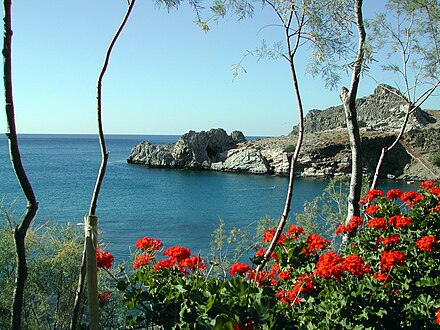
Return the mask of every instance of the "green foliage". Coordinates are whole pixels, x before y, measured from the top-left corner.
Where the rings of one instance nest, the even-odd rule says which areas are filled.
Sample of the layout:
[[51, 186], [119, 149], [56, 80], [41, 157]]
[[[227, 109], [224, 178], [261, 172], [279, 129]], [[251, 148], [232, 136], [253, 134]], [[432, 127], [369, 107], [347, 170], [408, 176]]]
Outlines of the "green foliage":
[[[83, 231], [80, 227], [69, 224], [62, 226], [49, 222], [37, 227], [31, 227], [28, 231], [26, 239], [28, 270], [28, 277], [26, 282], [23, 312], [23, 328], [39, 330], [50, 329], [67, 329], [71, 320], [72, 308], [75, 297], [83, 247]], [[9, 329], [11, 303], [14, 286], [16, 262], [15, 247], [12, 232], [14, 221], [9, 208], [5, 208], [0, 204], [0, 314], [0, 329]], [[121, 305], [116, 294], [112, 294], [111, 299], [101, 306], [102, 321], [100, 326], [108, 328], [119, 328], [121, 324], [117, 317]], [[109, 286], [108, 277], [101, 274], [100, 289], [103, 293]], [[87, 319], [84, 315], [81, 327], [86, 327]]]
[[[355, 216], [350, 223], [337, 227], [338, 234], [356, 232], [341, 248], [339, 254], [331, 250], [330, 242], [315, 234], [307, 234], [301, 227], [293, 225], [282, 235], [266, 268], [257, 274], [252, 267], [241, 264], [233, 264], [226, 279], [210, 275], [210, 270], [201, 266], [203, 262], [199, 259], [197, 268], [188, 267], [188, 261], [173, 259], [173, 253], [164, 251], [173, 263], [166, 267], [157, 267], [162, 261], [157, 262], [153, 259], [130, 274], [121, 273], [117, 286], [123, 293], [128, 325], [138, 327], [154, 324], [169, 329], [337, 329], [424, 329], [436, 327], [436, 314], [440, 313], [440, 203], [440, 188], [432, 181], [421, 184], [423, 188], [419, 193], [394, 190], [386, 198], [381, 191], [370, 191], [361, 201], [368, 204], [363, 219]], [[222, 223], [214, 235], [214, 248], [224, 248], [225, 231]], [[262, 242], [254, 246], [267, 245], [273, 236], [274, 229], [265, 230]], [[337, 184], [328, 190], [335, 194]]]
[[430, 162], [436, 166], [440, 167], [440, 153], [439, 152], [431, 154], [430, 159], [429, 157]]

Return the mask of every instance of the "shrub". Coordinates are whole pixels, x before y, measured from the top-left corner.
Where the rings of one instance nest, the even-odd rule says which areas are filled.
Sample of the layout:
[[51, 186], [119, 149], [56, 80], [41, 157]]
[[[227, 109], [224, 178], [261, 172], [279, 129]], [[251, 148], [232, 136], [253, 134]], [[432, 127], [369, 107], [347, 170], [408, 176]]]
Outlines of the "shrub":
[[[355, 217], [347, 224], [340, 225], [336, 230], [338, 234], [356, 233], [337, 251], [333, 250], [329, 241], [317, 234], [307, 234], [302, 227], [292, 224], [281, 237], [270, 260], [262, 271], [255, 273], [255, 265], [235, 264], [230, 269], [231, 278], [210, 277], [210, 266], [197, 256], [191, 255], [189, 250], [182, 247], [174, 247], [164, 251], [168, 258], [157, 261], [159, 250], [150, 251], [149, 262], [138, 268], [128, 275], [121, 276], [117, 285], [124, 293], [124, 303], [128, 312], [127, 323], [131, 326], [142, 326], [147, 322], [162, 326], [166, 329], [332, 329], [340, 328], [359, 329], [410, 329], [433, 328], [440, 322], [440, 233], [440, 189], [433, 180], [421, 183], [422, 189], [418, 192], [402, 192], [394, 188], [386, 194], [378, 190], [370, 191], [361, 199], [368, 209], [362, 217]], [[263, 235], [263, 243], [267, 245], [275, 229], [269, 228]], [[264, 252], [264, 247], [256, 252], [254, 264], [259, 263]]]
[[430, 159], [429, 157], [430, 162], [436, 166], [440, 167], [440, 153], [436, 152], [438, 153], [435, 153], [431, 154]]

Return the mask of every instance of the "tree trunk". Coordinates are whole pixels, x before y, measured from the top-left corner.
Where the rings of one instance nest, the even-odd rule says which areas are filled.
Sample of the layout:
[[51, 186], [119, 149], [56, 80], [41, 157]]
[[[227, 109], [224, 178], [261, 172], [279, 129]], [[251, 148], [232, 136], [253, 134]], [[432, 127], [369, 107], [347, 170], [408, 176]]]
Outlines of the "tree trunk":
[[292, 47], [290, 39], [291, 38], [290, 29], [290, 24], [291, 20], [289, 20], [289, 24], [285, 28], [286, 42], [289, 53], [288, 59], [292, 78], [293, 88], [297, 104], [299, 115], [299, 126], [297, 142], [296, 144], [294, 153], [291, 158], [289, 181], [284, 209], [275, 233], [273, 238], [263, 258], [262, 263], [258, 265], [256, 271], [259, 272], [264, 266], [269, 258], [270, 255], [273, 251], [281, 235], [287, 221], [291, 206], [291, 202], [293, 194], [295, 170], [296, 165], [302, 145], [304, 132], [304, 114], [302, 102], [294, 61], [294, 57], [299, 46], [301, 35], [301, 30], [302, 26], [299, 27], [296, 43]]
[[411, 113], [412, 113], [413, 107], [411, 103], [408, 103], [408, 107], [403, 124], [398, 135], [394, 141], [390, 146], [382, 148], [380, 157], [379, 158], [375, 171], [371, 186], [370, 185], [370, 190], [375, 189], [376, 189], [378, 179], [380, 174], [380, 170], [382, 166], [385, 157], [388, 152], [395, 147], [400, 140], [403, 135]]
[[340, 96], [344, 107], [351, 150], [352, 158], [352, 168], [350, 186], [350, 190], [348, 198], [348, 210], [346, 222], [347, 222], [354, 216], [360, 216], [360, 211], [359, 203], [362, 184], [362, 164], [360, 154], [360, 137], [359, 128], [357, 120], [356, 103], [355, 104], [362, 66], [364, 59], [364, 51], [365, 37], [366, 35], [363, 22], [362, 11], [362, 0], [355, 0], [354, 7], [359, 40], [357, 53], [353, 68], [350, 90], [347, 90], [344, 86], [341, 90]]
[[9, 145], [10, 157], [14, 171], [25, 196], [27, 200], [27, 205], [25, 214], [21, 223], [14, 230], [14, 235], [17, 263], [15, 282], [11, 310], [11, 329], [21, 329], [24, 290], [28, 272], [26, 257], [26, 253], [25, 240], [28, 229], [35, 216], [38, 209], [38, 204], [31, 185], [28, 179], [21, 160], [16, 129], [12, 85], [12, 40], [11, 5], [11, 0], [3, 0], [4, 14], [4, 43], [3, 47], [4, 69], [5, 107], [7, 122], [7, 134]]
[[99, 329], [99, 317], [96, 260], [97, 236], [97, 225], [98, 219], [95, 215], [99, 194], [105, 174], [109, 155], [106, 149], [105, 139], [102, 122], [102, 81], [108, 66], [112, 50], [128, 19], [135, 4], [136, 0], [132, 0], [128, 2], [128, 7], [123, 19], [113, 38], [107, 50], [103, 66], [100, 72], [97, 84], [97, 112], [98, 130], [101, 153], [101, 164], [98, 173], [90, 204], [89, 213], [84, 219], [85, 233], [85, 238], [82, 262], [81, 266], [70, 329], [72, 330], [76, 329], [81, 298], [84, 286], [85, 277], [87, 277], [88, 297], [88, 303], [90, 322], [90, 329]]

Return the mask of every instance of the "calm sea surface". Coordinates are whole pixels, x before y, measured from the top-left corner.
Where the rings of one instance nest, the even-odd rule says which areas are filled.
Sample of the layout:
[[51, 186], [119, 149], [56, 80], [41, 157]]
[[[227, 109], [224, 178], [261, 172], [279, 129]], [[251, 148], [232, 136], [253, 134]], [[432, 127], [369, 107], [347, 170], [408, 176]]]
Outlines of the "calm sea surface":
[[[126, 159], [134, 145], [145, 139], [157, 145], [177, 141], [178, 136], [160, 136], [110, 135], [105, 138], [110, 156], [106, 175], [98, 202], [97, 214], [102, 238], [109, 244], [108, 248], [118, 260], [127, 258], [136, 240], [141, 237], [146, 236], [162, 239], [165, 246], [182, 245], [191, 248], [193, 253], [204, 253], [208, 251], [212, 231], [218, 226], [220, 218], [224, 220], [227, 228], [237, 227], [253, 231], [256, 222], [266, 216], [278, 219], [283, 209], [287, 186], [287, 178], [210, 172], [155, 169], [127, 164]], [[52, 219], [61, 223], [80, 223], [87, 212], [100, 163], [100, 152], [97, 135], [19, 135], [19, 142], [23, 162], [39, 202], [39, 210], [35, 223], [40, 224]], [[11, 167], [6, 136], [0, 136], [0, 196], [6, 206], [16, 199], [16, 219], [20, 216], [25, 207], [25, 201]], [[299, 212], [304, 202], [320, 194], [327, 182], [319, 180], [296, 179], [292, 211]]]

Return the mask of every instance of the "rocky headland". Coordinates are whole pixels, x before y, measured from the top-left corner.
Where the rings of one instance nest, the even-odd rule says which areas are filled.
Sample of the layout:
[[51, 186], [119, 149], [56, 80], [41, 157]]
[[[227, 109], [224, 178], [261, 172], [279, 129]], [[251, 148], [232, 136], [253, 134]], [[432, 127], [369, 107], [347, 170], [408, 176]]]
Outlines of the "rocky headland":
[[[295, 146], [298, 128], [294, 126], [292, 132], [286, 136], [267, 138], [247, 141], [241, 131], [235, 131], [228, 135], [222, 128], [199, 132], [191, 131], [181, 136], [177, 142], [166, 145], [154, 145], [146, 141], [140, 143], [133, 148], [127, 162], [152, 167], [161, 167], [179, 169], [207, 170], [272, 175], [288, 175], [290, 165], [289, 160]], [[323, 110], [312, 109], [308, 112], [304, 121], [305, 133], [303, 145], [295, 173], [296, 176], [323, 178], [349, 175], [351, 171], [351, 153], [346, 128], [343, 106], [336, 106]], [[387, 155], [383, 164], [381, 173], [381, 177], [409, 180], [422, 180], [440, 177], [440, 111], [416, 109], [412, 114], [402, 140]], [[390, 145], [394, 140], [403, 122], [406, 111], [406, 104], [397, 91], [388, 86], [379, 85], [373, 94], [357, 100], [358, 121], [361, 129], [363, 166], [366, 175], [371, 175], [375, 168], [382, 148]]]

